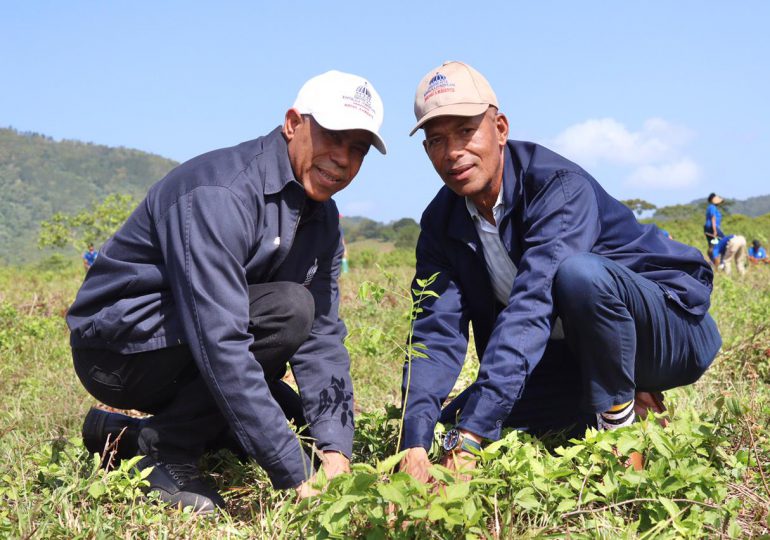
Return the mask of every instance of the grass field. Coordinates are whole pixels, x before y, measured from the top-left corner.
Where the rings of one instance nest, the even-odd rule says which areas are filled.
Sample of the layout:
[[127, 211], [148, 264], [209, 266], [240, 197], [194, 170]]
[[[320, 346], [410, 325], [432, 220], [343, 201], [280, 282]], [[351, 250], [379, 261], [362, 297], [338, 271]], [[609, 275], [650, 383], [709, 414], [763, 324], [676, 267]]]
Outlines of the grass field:
[[[710, 371], [695, 386], [666, 393], [673, 421], [665, 430], [652, 419], [613, 433], [587, 432], [583, 439], [568, 441], [557, 436], [541, 441], [513, 432], [483, 450], [481, 467], [470, 484], [457, 484], [440, 469], [435, 472], [449, 483], [446, 490], [436, 493], [393, 471], [401, 372], [410, 303], [406, 296], [412, 271], [412, 254], [371, 245], [351, 246], [351, 272], [342, 278], [342, 312], [347, 324], [358, 412], [353, 473], [334, 479], [322, 496], [297, 503], [293, 492], [273, 492], [264, 473], [253, 463], [240, 463], [227, 451], [205, 456], [204, 465], [227, 500], [229, 512], [207, 519], [149, 504], [140, 493], [142, 481], [127, 464], [106, 473], [84, 449], [78, 435], [84, 413], [93, 401], [79, 385], [72, 368], [63, 316], [83, 277], [77, 262], [0, 271], [0, 537], [23, 538], [386, 538], [639, 537], [756, 537], [770, 534], [770, 389], [770, 267], [753, 268], [745, 278], [717, 276], [712, 311], [723, 333], [724, 347]], [[622, 459], [634, 450], [643, 453], [647, 464], [641, 472], [625, 468]], [[472, 381], [477, 361], [472, 350], [458, 387]], [[675, 237], [696, 240], [696, 233], [674, 228]]]

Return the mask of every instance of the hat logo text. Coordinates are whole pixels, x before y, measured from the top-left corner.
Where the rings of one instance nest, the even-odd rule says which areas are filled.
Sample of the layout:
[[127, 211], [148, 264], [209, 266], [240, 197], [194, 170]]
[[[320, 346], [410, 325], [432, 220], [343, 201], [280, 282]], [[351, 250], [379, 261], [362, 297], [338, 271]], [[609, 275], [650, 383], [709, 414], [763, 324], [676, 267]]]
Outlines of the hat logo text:
[[365, 82], [357, 87], [352, 96], [344, 95], [342, 96], [344, 101], [345, 101], [344, 106], [353, 108], [363, 113], [370, 118], [374, 119], [375, 112], [371, 104], [372, 96], [370, 89], [368, 87], [368, 82]]
[[425, 102], [434, 97], [440, 94], [450, 92], [455, 92], [455, 84], [450, 82], [444, 75], [439, 72], [437, 72], [431, 79], [423, 96]]

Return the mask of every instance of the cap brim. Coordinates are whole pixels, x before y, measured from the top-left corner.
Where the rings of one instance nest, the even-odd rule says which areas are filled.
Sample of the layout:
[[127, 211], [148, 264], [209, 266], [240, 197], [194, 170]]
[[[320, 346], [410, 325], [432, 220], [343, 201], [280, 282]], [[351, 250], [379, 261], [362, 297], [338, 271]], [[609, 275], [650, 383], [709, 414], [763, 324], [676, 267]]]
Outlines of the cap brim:
[[381, 154], [385, 155], [387, 152], [386, 144], [379, 134], [371, 129], [360, 125], [349, 125], [331, 121], [316, 113], [306, 113], [311, 115], [317, 123], [326, 129], [336, 131], [350, 130], [359, 129], [367, 131], [373, 135], [372, 144]]
[[409, 133], [410, 137], [427, 122], [434, 118], [444, 116], [458, 116], [469, 117], [476, 116], [483, 113], [489, 108], [490, 104], [486, 103], [460, 103], [436, 107], [422, 117]]

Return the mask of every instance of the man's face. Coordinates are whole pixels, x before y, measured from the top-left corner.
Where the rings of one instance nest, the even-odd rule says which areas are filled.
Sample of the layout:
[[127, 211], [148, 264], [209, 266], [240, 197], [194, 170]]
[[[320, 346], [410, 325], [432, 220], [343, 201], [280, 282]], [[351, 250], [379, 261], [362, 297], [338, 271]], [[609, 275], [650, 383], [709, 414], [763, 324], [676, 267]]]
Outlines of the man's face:
[[503, 161], [502, 149], [507, 140], [508, 130], [507, 118], [490, 107], [486, 112], [473, 117], [445, 116], [434, 118], [424, 125], [425, 139], [423, 143], [425, 150], [435, 169], [444, 182], [452, 191], [461, 196], [473, 196], [482, 193], [498, 182], [502, 175]]
[[301, 115], [294, 109], [290, 109], [286, 114], [283, 132], [288, 144], [289, 157], [295, 177], [304, 187], [307, 195], [310, 199], [321, 202], [328, 200], [339, 191], [347, 187], [359, 170], [373, 140], [373, 135], [365, 130], [351, 130], [335, 131], [326, 129], [319, 124], [309, 115]]

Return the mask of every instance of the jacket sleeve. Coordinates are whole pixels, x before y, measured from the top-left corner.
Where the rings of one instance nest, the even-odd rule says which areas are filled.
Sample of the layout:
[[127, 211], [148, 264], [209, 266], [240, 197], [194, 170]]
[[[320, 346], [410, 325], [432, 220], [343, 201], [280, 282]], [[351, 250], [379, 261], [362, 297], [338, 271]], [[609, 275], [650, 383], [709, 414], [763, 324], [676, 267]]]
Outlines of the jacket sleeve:
[[411, 289], [419, 290], [416, 280], [428, 278], [438, 272], [437, 280], [428, 288], [438, 294], [438, 298], [428, 297], [419, 306], [422, 310], [414, 322], [413, 345], [419, 343], [427, 347], [419, 350], [429, 358], [413, 358], [411, 363], [407, 360], [403, 370], [402, 398], [405, 405], [404, 433], [401, 448], [421, 447], [429, 449], [433, 440], [434, 430], [440, 414], [442, 404], [451, 391], [461, 371], [468, 345], [468, 321], [467, 310], [450, 265], [439, 243], [427, 227], [423, 226], [418, 241], [416, 253], [416, 276]]
[[254, 218], [236, 196], [226, 188], [205, 186], [184, 194], [156, 223], [159, 241], [186, 338], [197, 366], [220, 410], [234, 431], [243, 447], [267, 472], [275, 488], [288, 488], [298, 485], [308, 476], [310, 467], [295, 435], [288, 426], [284, 414], [269, 392], [261, 366], [250, 353], [249, 346], [253, 339], [248, 332], [248, 292], [244, 264], [256, 240]]
[[315, 305], [315, 318], [308, 338], [289, 362], [299, 388], [305, 417], [310, 427], [310, 434], [321, 451], [338, 451], [350, 458], [352, 453], [354, 414], [353, 388], [350, 373], [350, 358], [343, 342], [347, 332], [345, 325], [339, 316], [339, 295], [338, 280], [340, 273], [343, 248], [339, 228], [336, 237], [316, 263], [317, 268], [309, 286]]
[[521, 395], [526, 380], [543, 355], [555, 319], [552, 294], [553, 279], [561, 262], [572, 254], [590, 252], [599, 234], [598, 204], [593, 189], [588, 180], [576, 173], [559, 172], [547, 181], [533, 198], [525, 215], [524, 251], [518, 267], [507, 307], [499, 314], [481, 362], [478, 378], [472, 386], [458, 426], [488, 439], [498, 439], [504, 421]]

